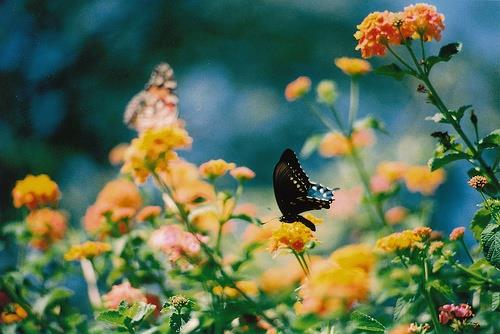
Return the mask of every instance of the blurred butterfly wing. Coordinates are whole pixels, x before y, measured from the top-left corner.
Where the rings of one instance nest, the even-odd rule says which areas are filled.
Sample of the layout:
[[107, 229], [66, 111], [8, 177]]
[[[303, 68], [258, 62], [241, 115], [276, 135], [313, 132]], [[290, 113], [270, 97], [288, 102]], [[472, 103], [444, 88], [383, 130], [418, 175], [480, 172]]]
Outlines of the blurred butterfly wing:
[[294, 152], [287, 148], [282, 155], [274, 170], [273, 181], [275, 195], [278, 206], [284, 216], [293, 216], [305, 211], [316, 210], [324, 208], [329, 208], [333, 198], [333, 190], [318, 184], [311, 183], [308, 177], [302, 168]]

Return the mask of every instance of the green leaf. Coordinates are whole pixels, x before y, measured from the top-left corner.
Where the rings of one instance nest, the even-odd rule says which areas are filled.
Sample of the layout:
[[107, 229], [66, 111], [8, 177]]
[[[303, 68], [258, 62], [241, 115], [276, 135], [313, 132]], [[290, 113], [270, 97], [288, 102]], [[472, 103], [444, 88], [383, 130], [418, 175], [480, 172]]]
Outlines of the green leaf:
[[454, 55], [459, 53], [461, 51], [462, 47], [462, 43], [458, 42], [454, 42], [446, 45], [442, 47], [441, 48], [439, 52], [438, 56], [445, 61], [449, 61]]
[[431, 171], [434, 171], [454, 161], [459, 160], [466, 160], [470, 158], [468, 155], [462, 152], [455, 152], [457, 153], [452, 153], [445, 155], [441, 157], [437, 157], [431, 158], [428, 162], [428, 166], [430, 167]]
[[71, 290], [64, 288], [55, 288], [47, 294], [37, 300], [33, 307], [34, 312], [38, 314], [42, 315], [46, 312], [47, 308], [58, 302], [68, 298], [74, 294]]
[[440, 256], [433, 264], [432, 269], [432, 273], [435, 273], [439, 271], [448, 261], [446, 258], [447, 257]]
[[169, 325], [173, 333], [178, 334], [180, 333], [180, 331], [182, 324], [182, 320], [181, 315], [177, 313], [173, 313], [170, 318], [169, 323]]
[[464, 114], [468, 109], [472, 107], [472, 105], [464, 105], [466, 106], [462, 106], [457, 110], [452, 112], [453, 115], [455, 119], [456, 119], [459, 123], [462, 118]]
[[127, 327], [125, 323], [126, 317], [122, 315], [119, 311], [115, 310], [110, 310], [102, 312], [101, 313], [97, 315], [96, 319], [100, 321], [102, 321], [115, 326], [121, 327], [126, 329]]
[[305, 142], [301, 150], [300, 154], [303, 158], [307, 158], [317, 150], [320, 144], [322, 139], [325, 136], [322, 134], [317, 134], [309, 137]]
[[481, 239], [481, 235], [485, 227], [488, 225], [492, 218], [491, 213], [487, 208], [483, 207], [478, 210], [477, 210], [472, 219], [470, 226], [470, 228], [475, 238], [475, 239], [479, 241]]
[[430, 282], [429, 283], [429, 287], [433, 288], [434, 289], [440, 293], [446, 298], [450, 301], [454, 301], [455, 297], [454, 293], [451, 287], [444, 283], [436, 279]]
[[392, 64], [386, 65], [381, 66], [374, 70], [375, 73], [383, 75], [390, 76], [396, 79], [396, 80], [400, 80], [404, 77], [407, 72], [402, 70], [397, 64], [393, 63]]
[[426, 117], [425, 120], [434, 121], [436, 123], [449, 123], [446, 119], [446, 117], [441, 113], [437, 113], [432, 116]]
[[405, 299], [401, 297], [397, 299], [394, 309], [394, 321], [399, 322], [404, 316], [408, 314], [408, 311], [411, 306], [411, 302], [410, 301]]
[[483, 253], [486, 259], [494, 266], [498, 269], [500, 269], [500, 225], [493, 223], [487, 225], [481, 234], [481, 242], [483, 249]]
[[444, 46], [440, 49], [438, 56], [431, 56], [426, 59], [426, 63], [429, 70], [436, 64], [440, 62], [445, 62], [449, 61], [452, 57], [454, 55], [460, 52], [463, 44], [455, 42], [457, 43], [451, 43]]
[[142, 302], [137, 302], [139, 303], [135, 303], [126, 309], [123, 313], [123, 315], [129, 318], [130, 318], [132, 323], [138, 323], [140, 322], [155, 310], [156, 306], [155, 305]]
[[360, 330], [368, 331], [373, 332], [385, 332], [386, 327], [377, 320], [369, 315], [366, 314], [357, 310], [351, 313], [351, 320], [355, 323], [355, 327]]
[[491, 311], [495, 311], [499, 308], [500, 304], [500, 292], [496, 291], [498, 292], [494, 292], [492, 295]]
[[496, 129], [478, 142], [478, 146], [480, 150], [484, 149], [493, 148], [500, 146], [500, 129]]

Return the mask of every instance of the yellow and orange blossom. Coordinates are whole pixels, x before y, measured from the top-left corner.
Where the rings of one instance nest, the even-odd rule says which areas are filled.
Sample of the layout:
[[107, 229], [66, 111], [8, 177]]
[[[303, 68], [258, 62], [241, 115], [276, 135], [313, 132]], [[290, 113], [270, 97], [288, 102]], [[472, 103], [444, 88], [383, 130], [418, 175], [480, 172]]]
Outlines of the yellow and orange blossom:
[[64, 259], [67, 261], [81, 260], [85, 258], [92, 258], [101, 254], [107, 252], [111, 250], [111, 245], [107, 243], [101, 242], [88, 241], [81, 244], [71, 246], [71, 247], [64, 255]]
[[257, 284], [253, 281], [237, 281], [235, 284], [238, 289], [232, 287], [226, 286], [227, 287], [217, 286], [213, 288], [213, 294], [220, 296], [225, 296], [229, 298], [235, 298], [240, 296], [240, 291], [239, 293], [238, 288], [240, 290], [249, 296], [254, 296], [258, 295], [258, 289]]
[[432, 230], [427, 227], [418, 227], [413, 230], [406, 230], [399, 232], [393, 233], [385, 237], [378, 239], [376, 244], [377, 248], [378, 248], [386, 252], [392, 252], [401, 250], [405, 250], [413, 248], [422, 248], [422, 241], [430, 236]]
[[12, 193], [14, 205], [17, 208], [24, 206], [31, 210], [33, 210], [39, 207], [47, 205], [53, 205], [57, 203], [60, 197], [60, 192], [56, 183], [45, 174], [35, 176], [33, 175], [28, 175], [22, 180], [17, 181]]
[[443, 14], [437, 12], [436, 7], [425, 3], [419, 3], [417, 4], [408, 6], [404, 8], [403, 17], [403, 22], [401, 26], [401, 32], [405, 38], [420, 39], [426, 42], [434, 39], [438, 41], [441, 39], [441, 33], [445, 27], [443, 22], [445, 18]]
[[251, 169], [247, 167], [241, 166], [242, 167], [237, 167], [230, 171], [230, 175], [237, 180], [241, 182], [253, 179], [255, 176], [255, 172], [251, 170]]
[[302, 97], [310, 91], [311, 85], [311, 79], [305, 76], [300, 76], [295, 80], [288, 84], [285, 90], [285, 98], [290, 102], [294, 101], [301, 98]]
[[270, 242], [270, 248], [271, 252], [275, 252], [282, 248], [287, 248], [292, 250], [298, 253], [304, 252], [308, 243], [316, 240], [311, 230], [300, 222], [295, 222], [293, 223], [283, 223], [277, 230], [273, 231]]
[[336, 249], [330, 256], [330, 261], [336, 263], [340, 266], [346, 268], [359, 268], [363, 270], [368, 273], [370, 273], [374, 267], [376, 262], [376, 257], [373, 251], [373, 247], [366, 244], [352, 244]]
[[427, 166], [412, 166], [407, 169], [404, 178], [407, 188], [412, 192], [419, 192], [425, 195], [432, 195], [440, 184], [444, 182], [445, 178], [445, 174], [444, 170], [440, 169], [431, 172]]
[[373, 56], [383, 56], [387, 53], [387, 44], [400, 44], [401, 40], [400, 34], [394, 24], [400, 17], [402, 15], [386, 11], [382, 12], [375, 12], [371, 13], [363, 20], [361, 24], [357, 25], [357, 30], [354, 36], [358, 43], [355, 50], [361, 50], [362, 56], [364, 58], [369, 58]]
[[362, 148], [371, 146], [375, 141], [375, 137], [372, 130], [368, 129], [357, 129], [353, 131], [351, 138], [349, 138], [337, 131], [333, 131], [326, 134], [321, 141], [319, 147], [319, 154], [325, 157], [341, 156], [351, 154], [353, 148]]
[[357, 76], [364, 75], [370, 72], [372, 68], [368, 61], [362, 59], [345, 57], [335, 58], [335, 65], [340, 69], [347, 75], [352, 76]]
[[231, 170], [235, 169], [236, 165], [233, 163], [229, 163], [222, 159], [215, 160], [211, 160], [204, 163], [200, 165], [199, 169], [201, 176], [208, 179], [213, 178], [219, 177], [224, 175]]
[[44, 250], [56, 241], [63, 239], [64, 236], [67, 229], [67, 217], [62, 212], [48, 208], [42, 208], [30, 212], [26, 219], [28, 229], [31, 233], [31, 245], [37, 249]]
[[125, 162], [121, 169], [122, 173], [128, 173], [132, 175], [137, 183], [142, 183], [146, 181], [151, 172], [159, 173], [167, 170], [169, 162], [177, 158], [176, 150], [191, 147], [192, 139], [184, 128], [180, 124], [176, 123], [166, 127], [155, 129], [149, 129], [141, 133], [138, 138], [133, 139], [125, 154], [124, 160]]

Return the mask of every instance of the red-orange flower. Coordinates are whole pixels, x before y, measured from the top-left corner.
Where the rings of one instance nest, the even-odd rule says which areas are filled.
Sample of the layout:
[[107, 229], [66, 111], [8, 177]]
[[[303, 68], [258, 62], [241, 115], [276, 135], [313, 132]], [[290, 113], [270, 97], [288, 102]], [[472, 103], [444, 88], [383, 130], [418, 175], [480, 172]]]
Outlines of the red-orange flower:
[[434, 39], [438, 41], [441, 39], [441, 33], [445, 27], [443, 22], [445, 18], [443, 14], [437, 12], [436, 7], [425, 3], [419, 3], [404, 8], [403, 17], [403, 22], [401, 28], [401, 32], [405, 38], [420, 39], [424, 41], [430, 41]]
[[31, 243], [33, 247], [43, 250], [47, 249], [53, 242], [60, 240], [64, 237], [67, 227], [66, 220], [67, 220], [65, 215], [59, 211], [48, 208], [42, 208], [31, 212], [26, 219], [28, 229], [32, 235]]
[[361, 24], [357, 25], [357, 30], [354, 36], [358, 43], [355, 50], [361, 50], [362, 56], [364, 58], [369, 58], [373, 56], [384, 56], [386, 53], [388, 44], [401, 44], [401, 36], [394, 24], [399, 17], [401, 15], [387, 11], [383, 12], [375, 12], [371, 13], [363, 20]]

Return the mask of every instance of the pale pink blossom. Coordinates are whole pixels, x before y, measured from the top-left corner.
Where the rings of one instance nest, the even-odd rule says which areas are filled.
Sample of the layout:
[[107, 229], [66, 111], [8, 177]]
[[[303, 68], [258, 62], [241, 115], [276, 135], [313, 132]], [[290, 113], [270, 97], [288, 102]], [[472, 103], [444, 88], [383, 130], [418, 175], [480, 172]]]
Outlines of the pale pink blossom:
[[180, 259], [184, 254], [191, 257], [196, 256], [200, 253], [201, 247], [199, 241], [206, 242], [208, 238], [201, 235], [196, 235], [185, 231], [176, 225], [166, 225], [153, 232], [149, 240], [150, 245], [154, 248], [158, 249], [166, 253], [170, 260], [170, 261], [174, 262]]
[[112, 286], [111, 291], [101, 297], [103, 298], [104, 306], [109, 309], [116, 309], [122, 301], [126, 301], [127, 303], [132, 304], [136, 302], [147, 302], [147, 299], [145, 295], [142, 291], [131, 286], [129, 282], [124, 282], [124, 283]]

